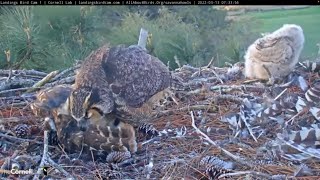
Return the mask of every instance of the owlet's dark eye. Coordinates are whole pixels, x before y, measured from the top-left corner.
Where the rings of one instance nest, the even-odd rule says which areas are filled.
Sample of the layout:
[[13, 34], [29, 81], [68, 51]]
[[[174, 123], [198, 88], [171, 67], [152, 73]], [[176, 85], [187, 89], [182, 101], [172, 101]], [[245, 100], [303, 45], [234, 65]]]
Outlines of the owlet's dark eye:
[[87, 110], [85, 113], [85, 118], [89, 118], [89, 114]]

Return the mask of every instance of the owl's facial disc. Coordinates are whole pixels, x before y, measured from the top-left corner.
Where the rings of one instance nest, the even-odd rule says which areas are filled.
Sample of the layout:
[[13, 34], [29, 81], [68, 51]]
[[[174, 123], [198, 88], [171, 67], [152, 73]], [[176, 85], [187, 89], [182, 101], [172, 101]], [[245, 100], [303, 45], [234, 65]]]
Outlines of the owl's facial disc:
[[90, 88], [82, 87], [83, 88], [76, 89], [74, 90], [69, 98], [70, 101], [69, 106], [71, 116], [77, 121], [78, 125], [79, 128], [83, 131], [85, 131], [87, 129], [88, 123], [88, 113], [87, 111], [90, 105], [90, 100], [92, 93], [91, 89]]
[[83, 88], [76, 89], [72, 92], [70, 98], [69, 96], [70, 102], [69, 104], [70, 108], [70, 112], [72, 116], [75, 120], [79, 121], [86, 116], [86, 112], [88, 109], [90, 105], [90, 100], [92, 93], [91, 89], [89, 88], [81, 87]]

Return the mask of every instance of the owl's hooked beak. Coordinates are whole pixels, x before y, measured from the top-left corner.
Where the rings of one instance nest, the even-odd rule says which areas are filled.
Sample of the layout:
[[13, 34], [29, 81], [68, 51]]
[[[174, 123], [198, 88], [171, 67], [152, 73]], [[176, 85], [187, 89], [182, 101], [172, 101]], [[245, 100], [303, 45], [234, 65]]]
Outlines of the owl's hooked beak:
[[85, 118], [81, 118], [79, 122], [78, 120], [78, 127], [79, 127], [81, 131], [86, 131], [88, 127], [88, 120]]

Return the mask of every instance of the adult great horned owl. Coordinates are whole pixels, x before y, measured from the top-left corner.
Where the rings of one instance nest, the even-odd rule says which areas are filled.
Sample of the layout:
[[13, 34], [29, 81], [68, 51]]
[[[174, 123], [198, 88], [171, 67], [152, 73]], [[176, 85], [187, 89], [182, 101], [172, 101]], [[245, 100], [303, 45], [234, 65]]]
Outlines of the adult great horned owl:
[[107, 81], [105, 72], [102, 68], [102, 61], [108, 56], [109, 52], [109, 45], [105, 45], [90, 54], [83, 62], [79, 70], [77, 71], [74, 85], [74, 89], [71, 94], [68, 100], [70, 102], [69, 107], [71, 116], [77, 121], [81, 129], [85, 130], [87, 121], [86, 122], [87, 114], [88, 110], [94, 108], [98, 110], [103, 114], [111, 113], [114, 109], [114, 101], [112, 97], [112, 93], [110, 89]]
[[281, 28], [256, 40], [253, 44], [248, 47], [245, 57], [245, 75], [247, 78], [268, 79], [273, 77], [277, 78], [281, 78], [286, 76], [293, 70], [299, 59], [304, 43], [304, 36], [302, 28], [300, 26], [292, 24], [284, 24]]
[[149, 54], [139, 46], [134, 46], [126, 47], [121, 45], [109, 48], [108, 46], [101, 47], [86, 58], [77, 74], [75, 82], [75, 88], [70, 97], [71, 113], [72, 117], [78, 121], [83, 130], [88, 122], [86, 120], [89, 110], [93, 108], [105, 115], [118, 112], [124, 106], [136, 108], [140, 107], [155, 94], [171, 86], [179, 87], [179, 88], [183, 87], [182, 83], [179, 78], [172, 76], [168, 68], [157, 58]]

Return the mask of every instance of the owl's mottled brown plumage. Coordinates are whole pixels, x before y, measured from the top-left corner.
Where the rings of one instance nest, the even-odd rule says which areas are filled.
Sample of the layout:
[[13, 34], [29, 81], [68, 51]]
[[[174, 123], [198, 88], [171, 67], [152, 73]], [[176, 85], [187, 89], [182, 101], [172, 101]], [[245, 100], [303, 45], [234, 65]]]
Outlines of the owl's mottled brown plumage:
[[121, 46], [117, 46], [110, 49], [108, 57], [104, 59], [102, 66], [105, 71], [107, 76], [107, 80], [114, 95], [115, 100], [118, 105], [125, 105], [131, 107], [140, 107], [150, 98], [157, 93], [165, 89], [171, 85], [171, 81], [172, 77], [170, 72], [166, 66], [157, 58], [149, 54], [139, 46], [133, 46], [127, 47]]
[[113, 94], [116, 108], [114, 112], [121, 119], [134, 124], [139, 123], [144, 120], [149, 118], [155, 114], [153, 110], [154, 106], [157, 105], [160, 99], [164, 99], [166, 93], [170, 91], [170, 89], [184, 89], [184, 85], [181, 78], [172, 75], [167, 66], [162, 63], [159, 59], [149, 54], [143, 49], [140, 47], [135, 45], [127, 47], [121, 45], [110, 48], [109, 55], [104, 60], [102, 66], [106, 73], [109, 86]]
[[132, 126], [128, 124], [118, 121], [112, 117], [108, 117], [108, 116], [101, 118], [101, 116], [97, 114], [93, 116], [88, 119], [89, 123], [86, 131], [82, 131], [77, 125], [77, 121], [70, 116], [65, 115], [61, 115], [55, 120], [58, 131], [57, 130], [58, 137], [65, 150], [69, 152], [80, 152], [81, 150], [88, 153], [90, 149], [102, 152], [109, 153], [113, 151], [129, 151], [133, 153], [137, 151], [137, 145], [136, 141], [135, 132]]
[[63, 105], [66, 101], [70, 95], [72, 91], [72, 86], [70, 85], [58, 85], [56, 86], [44, 89], [37, 93], [36, 101], [35, 102], [31, 104], [31, 108], [36, 115], [42, 115], [42, 116], [47, 112], [51, 111], [53, 109], [60, 109], [58, 110], [60, 111], [55, 113], [64, 114], [69, 114], [66, 106], [60, 108], [58, 107], [63, 106]]
[[281, 78], [288, 75], [294, 68], [297, 63], [299, 59], [300, 54], [303, 48], [304, 40], [304, 36], [302, 28], [300, 26], [292, 24], [286, 24], [279, 29], [272, 33], [268, 34], [263, 37], [256, 40], [253, 44], [249, 46], [245, 56], [245, 75], [247, 78], [268, 79], [273, 77], [277, 78]]
[[163, 102], [166, 102], [168, 98], [170, 98], [175, 99], [174, 94], [170, 88], [167, 88], [162, 91], [159, 92], [154, 95], [144, 103], [143, 104], [142, 106], [138, 108], [134, 108], [129, 106], [121, 106], [117, 108], [117, 117], [121, 118], [123, 120], [136, 124], [137, 122], [140, 123], [144, 121], [142, 120], [148, 120], [158, 113], [159, 113], [158, 108], [161, 108]]
[[85, 59], [80, 68], [77, 72], [75, 80], [74, 89], [69, 99], [70, 103], [70, 112], [73, 118], [79, 122], [83, 122], [87, 112], [91, 108], [97, 108], [101, 110], [105, 114], [112, 112], [114, 108], [114, 102], [111, 91], [110, 91], [108, 82], [106, 80], [106, 75], [101, 65], [104, 58], [107, 58], [109, 50], [109, 46], [105, 45], [93, 52]]
[[73, 118], [77, 120], [80, 126], [86, 126], [86, 116], [89, 109], [94, 108], [99, 109], [105, 115], [112, 113], [123, 113], [123, 109], [139, 108], [143, 106], [151, 97], [169, 87], [183, 88], [183, 84], [179, 78], [173, 76], [167, 67], [157, 58], [149, 54], [139, 46], [134, 46], [126, 47], [121, 45], [114, 47], [103, 46], [88, 56], [81, 66], [77, 73], [75, 85], [75, 89], [70, 96], [70, 111]]

